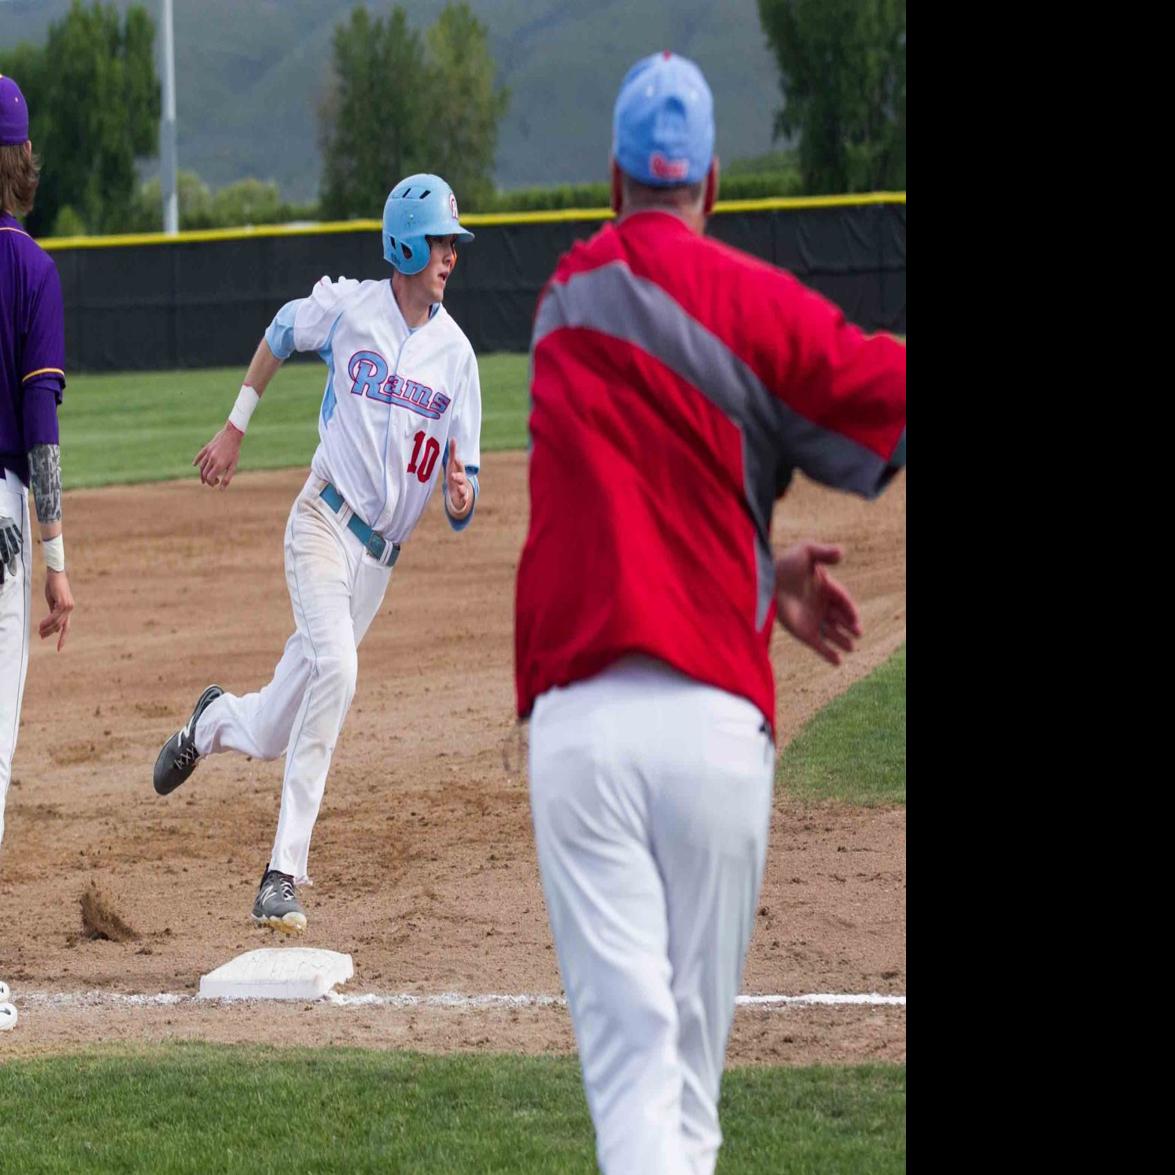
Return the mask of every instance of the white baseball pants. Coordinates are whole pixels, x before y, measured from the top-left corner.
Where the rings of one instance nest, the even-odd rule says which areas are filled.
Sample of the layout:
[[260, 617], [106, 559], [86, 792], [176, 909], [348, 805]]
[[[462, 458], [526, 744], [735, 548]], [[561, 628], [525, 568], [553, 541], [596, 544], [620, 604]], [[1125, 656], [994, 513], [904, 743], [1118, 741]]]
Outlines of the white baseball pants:
[[18, 477], [0, 466], [0, 513], [16, 522], [22, 534], [22, 551], [16, 576], [7, 576], [0, 588], [0, 845], [3, 841], [5, 807], [17, 737], [29, 654], [29, 621], [31, 606], [32, 540], [27, 490]]
[[708, 1175], [713, 1172], [721, 1139], [717, 1108], [723, 1063], [764, 867], [774, 778], [774, 745], [758, 709], [749, 701], [686, 678], [659, 661], [630, 656], [589, 680], [546, 692], [534, 705], [530, 735], [530, 793], [542, 883], [581, 1060], [586, 1094], [596, 1132], [598, 1162], [606, 1175]]
[[308, 883], [308, 849], [325, 788], [333, 751], [354, 695], [358, 667], [357, 649], [382, 602], [392, 570], [375, 561], [318, 496], [324, 482], [312, 474], [292, 506], [285, 533], [285, 573], [296, 626], [267, 686], [243, 697], [225, 693], [205, 710], [196, 728], [196, 746], [201, 755], [231, 750], [269, 761], [286, 754], [280, 814], [269, 867], [294, 876], [297, 885]]

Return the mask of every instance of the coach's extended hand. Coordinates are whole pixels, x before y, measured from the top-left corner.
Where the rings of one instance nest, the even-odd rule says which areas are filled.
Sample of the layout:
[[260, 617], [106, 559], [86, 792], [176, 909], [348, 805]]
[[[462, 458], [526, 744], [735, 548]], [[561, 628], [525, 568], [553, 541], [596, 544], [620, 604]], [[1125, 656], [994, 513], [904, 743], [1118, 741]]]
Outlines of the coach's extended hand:
[[779, 623], [793, 636], [835, 666], [840, 664], [841, 657], [832, 644], [849, 653], [853, 648], [853, 637], [860, 637], [862, 632], [857, 609], [848, 591], [827, 573], [823, 565], [839, 563], [842, 553], [840, 547], [806, 542], [787, 548], [776, 561], [776, 596]]

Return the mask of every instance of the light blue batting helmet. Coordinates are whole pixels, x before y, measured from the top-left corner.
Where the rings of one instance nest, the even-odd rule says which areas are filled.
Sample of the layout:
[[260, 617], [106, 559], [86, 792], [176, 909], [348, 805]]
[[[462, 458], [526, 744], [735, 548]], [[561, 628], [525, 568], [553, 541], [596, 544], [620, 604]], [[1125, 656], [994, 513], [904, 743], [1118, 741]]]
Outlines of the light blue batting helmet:
[[430, 257], [430, 246], [425, 238], [454, 235], [461, 244], [471, 242], [475, 236], [460, 224], [456, 199], [449, 185], [438, 176], [424, 173], [410, 176], [400, 181], [391, 191], [385, 203], [382, 225], [384, 258], [403, 274], [412, 275], [424, 269]]

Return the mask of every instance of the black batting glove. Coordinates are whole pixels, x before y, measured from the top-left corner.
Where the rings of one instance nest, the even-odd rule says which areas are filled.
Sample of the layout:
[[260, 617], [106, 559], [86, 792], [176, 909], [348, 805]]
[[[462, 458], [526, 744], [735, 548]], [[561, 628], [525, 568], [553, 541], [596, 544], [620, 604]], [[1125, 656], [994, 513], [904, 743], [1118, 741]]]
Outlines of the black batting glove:
[[22, 544], [21, 532], [15, 521], [6, 515], [0, 515], [0, 584], [3, 584], [7, 576], [15, 577], [18, 568]]

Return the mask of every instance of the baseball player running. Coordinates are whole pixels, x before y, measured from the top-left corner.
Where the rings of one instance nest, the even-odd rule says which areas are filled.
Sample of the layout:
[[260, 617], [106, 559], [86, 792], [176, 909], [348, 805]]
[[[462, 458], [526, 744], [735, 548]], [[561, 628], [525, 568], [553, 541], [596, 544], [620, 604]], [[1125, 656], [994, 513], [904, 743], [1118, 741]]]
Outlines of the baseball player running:
[[563, 255], [537, 306], [532, 343], [528, 534], [521, 557], [516, 594], [517, 712], [530, 716], [530, 790], [540, 872], [604, 1172], [712, 1173], [721, 1141], [717, 1109], [723, 1061], [763, 871], [773, 788], [775, 695], [768, 649], [773, 620], [834, 665], [861, 631], [853, 600], [825, 569], [841, 557], [837, 547], [800, 543], [772, 560], [769, 530], [773, 506], [798, 468], [821, 483], [871, 497], [904, 465], [906, 352], [892, 337], [865, 337], [830, 303], [783, 271], [703, 236], [718, 184], [711, 92], [696, 64], [666, 52], [639, 61], [625, 77], [614, 108], [612, 185], [617, 221]]
[[418, 173], [398, 182], [385, 202], [382, 231], [384, 257], [394, 268], [390, 281], [321, 280], [308, 296], [281, 307], [256, 350], [228, 422], [195, 456], [203, 484], [227, 489], [234, 474], [250, 416], [282, 362], [295, 350], [317, 352], [329, 368], [319, 419], [319, 442], [306, 483], [292, 506], [285, 531], [285, 571], [296, 626], [268, 684], [257, 692], [237, 697], [212, 684], [201, 694], [186, 724], [163, 745], [154, 768], [154, 790], [164, 796], [185, 782], [202, 756], [230, 750], [267, 760], [286, 755], [280, 812], [274, 845], [253, 906], [253, 922], [287, 932], [302, 933], [308, 921], [294, 887], [307, 882], [309, 847], [333, 752], [355, 691], [358, 647], [382, 600], [403, 542], [411, 535], [438, 481], [444, 483], [444, 505], [450, 524], [459, 531], [470, 523], [479, 491], [481, 405], [478, 366], [470, 342], [441, 304], [458, 256], [457, 246], [474, 238], [459, 222], [457, 202], [448, 184], [438, 176]]
[[39, 165], [28, 136], [29, 116], [24, 96], [13, 79], [0, 75], [0, 668], [0, 844], [4, 833], [4, 814], [28, 665], [28, 635], [31, 606], [32, 548], [27, 487], [32, 486], [46, 568], [45, 596], [50, 614], [38, 624], [41, 639], [58, 634], [57, 649], [64, 647], [74, 603], [64, 561], [60, 456], [57, 412], [64, 388], [64, 314], [59, 278], [53, 260], [25, 233], [18, 218], [31, 210], [39, 178]]

